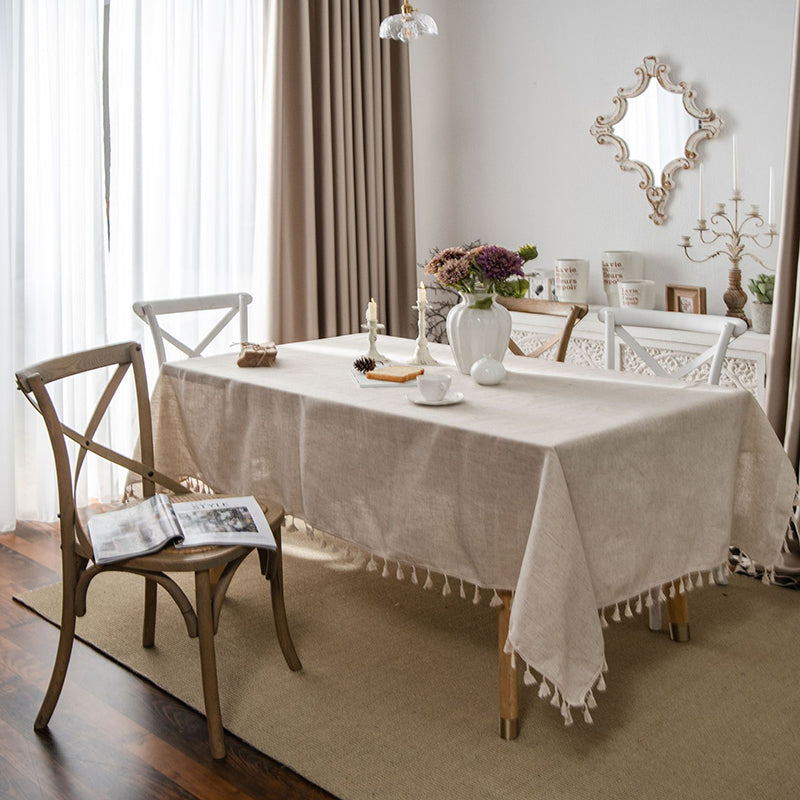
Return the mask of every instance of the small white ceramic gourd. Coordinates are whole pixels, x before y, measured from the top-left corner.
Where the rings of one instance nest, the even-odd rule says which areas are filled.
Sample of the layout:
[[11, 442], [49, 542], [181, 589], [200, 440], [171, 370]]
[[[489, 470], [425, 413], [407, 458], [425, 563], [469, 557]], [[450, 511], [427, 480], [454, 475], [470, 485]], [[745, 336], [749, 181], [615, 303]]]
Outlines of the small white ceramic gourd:
[[506, 371], [501, 362], [489, 355], [485, 355], [472, 365], [470, 373], [475, 382], [481, 385], [495, 385], [501, 382], [505, 376]]

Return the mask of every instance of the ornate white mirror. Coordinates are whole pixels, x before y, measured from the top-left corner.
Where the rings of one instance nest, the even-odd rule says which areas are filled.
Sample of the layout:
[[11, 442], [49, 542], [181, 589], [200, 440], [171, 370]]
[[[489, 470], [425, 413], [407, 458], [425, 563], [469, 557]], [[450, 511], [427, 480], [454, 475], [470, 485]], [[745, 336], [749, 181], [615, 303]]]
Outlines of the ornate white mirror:
[[[675, 188], [675, 174], [678, 170], [691, 168], [699, 159], [697, 147], [702, 140], [716, 137], [724, 125], [720, 118], [712, 109], [700, 109], [695, 102], [696, 93], [685, 81], [675, 84], [669, 79], [669, 66], [654, 56], [648, 56], [634, 71], [638, 81], [632, 86], [620, 88], [613, 99], [614, 109], [610, 114], [597, 117], [590, 131], [599, 144], [610, 144], [616, 147], [615, 158], [622, 170], [637, 172], [641, 177], [639, 185], [645, 192], [652, 209], [650, 217], [657, 226], [666, 220], [665, 209], [671, 190]], [[660, 185], [655, 184], [654, 175], [660, 175]]]

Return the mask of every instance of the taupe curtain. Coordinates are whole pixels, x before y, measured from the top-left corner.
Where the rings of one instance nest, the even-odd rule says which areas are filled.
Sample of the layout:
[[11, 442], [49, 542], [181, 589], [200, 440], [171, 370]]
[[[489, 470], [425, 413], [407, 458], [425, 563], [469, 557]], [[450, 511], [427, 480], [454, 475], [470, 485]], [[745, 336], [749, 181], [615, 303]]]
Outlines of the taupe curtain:
[[800, 285], [798, 281], [798, 259], [800, 255], [800, 12], [796, 11], [792, 73], [789, 106], [782, 213], [767, 378], [766, 407], [768, 416], [797, 471], [799, 465], [800, 451], [800, 343], [798, 339], [800, 328]]
[[317, 338], [359, 331], [370, 296], [377, 300], [380, 319], [392, 334], [409, 336], [416, 271], [409, 71], [407, 46], [378, 39], [379, 21], [390, 13], [389, 0], [279, 0], [277, 59], [277, 182], [275, 223], [280, 232], [274, 247], [272, 306], [273, 332], [278, 342]]

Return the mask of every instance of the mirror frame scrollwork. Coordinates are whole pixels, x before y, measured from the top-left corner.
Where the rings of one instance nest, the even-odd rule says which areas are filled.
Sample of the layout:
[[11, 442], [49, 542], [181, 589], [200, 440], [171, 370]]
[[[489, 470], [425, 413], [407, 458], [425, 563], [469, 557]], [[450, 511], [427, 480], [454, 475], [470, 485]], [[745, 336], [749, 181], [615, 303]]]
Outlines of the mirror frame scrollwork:
[[[641, 177], [639, 187], [644, 190], [653, 210], [649, 217], [658, 226], [666, 220], [666, 206], [670, 193], [675, 187], [674, 174], [680, 169], [690, 169], [698, 160], [697, 146], [701, 141], [716, 137], [725, 125], [715, 110], [698, 108], [695, 101], [696, 93], [685, 81], [673, 83], [669, 76], [670, 67], [655, 56], [647, 56], [634, 71], [638, 81], [632, 86], [619, 88], [613, 100], [614, 109], [610, 114], [598, 116], [589, 131], [599, 144], [612, 144], [616, 147], [615, 159], [623, 171], [637, 172]], [[684, 155], [670, 161], [663, 168], [660, 186], [655, 185], [653, 171], [649, 165], [640, 161], [631, 159], [628, 143], [614, 132], [614, 128], [624, 117], [628, 109], [628, 100], [644, 93], [653, 77], [665, 91], [682, 95], [683, 107], [689, 115], [698, 121], [698, 129], [689, 136], [684, 147]]]

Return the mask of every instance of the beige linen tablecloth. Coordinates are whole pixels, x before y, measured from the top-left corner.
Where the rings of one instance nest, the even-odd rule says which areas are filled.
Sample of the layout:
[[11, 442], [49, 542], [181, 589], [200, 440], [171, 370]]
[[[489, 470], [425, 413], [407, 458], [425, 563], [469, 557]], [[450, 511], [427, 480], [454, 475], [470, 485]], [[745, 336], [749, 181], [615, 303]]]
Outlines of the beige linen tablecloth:
[[[158, 468], [173, 475], [197, 475], [218, 491], [274, 497], [314, 527], [335, 534], [408, 571], [425, 567], [483, 588], [515, 590], [508, 643], [527, 663], [552, 683], [567, 706], [584, 707], [605, 665], [599, 609], [646, 600], [644, 593], [668, 581], [715, 568], [726, 560], [728, 545], [735, 544], [763, 565], [776, 563], [797, 485], [790, 464], [756, 400], [746, 391], [586, 369], [508, 355], [506, 379], [496, 387], [479, 386], [454, 368], [449, 348], [432, 345], [432, 352], [453, 377], [453, 390], [464, 392], [464, 403], [431, 408], [410, 402], [413, 385], [361, 388], [351, 373], [352, 360], [366, 349], [365, 334], [281, 346], [275, 367], [258, 370], [237, 369], [234, 356], [199, 358], [164, 365], [153, 398]], [[413, 341], [381, 336], [378, 346], [386, 356], [403, 362], [413, 354]]]

